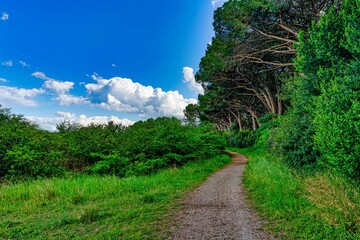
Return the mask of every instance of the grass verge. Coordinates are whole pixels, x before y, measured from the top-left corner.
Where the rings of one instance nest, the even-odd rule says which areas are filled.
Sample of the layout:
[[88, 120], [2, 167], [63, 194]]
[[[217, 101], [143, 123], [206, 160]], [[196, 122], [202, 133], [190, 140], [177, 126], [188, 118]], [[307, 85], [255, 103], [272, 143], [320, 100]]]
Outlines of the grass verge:
[[167, 230], [175, 210], [180, 204], [180, 198], [187, 192], [193, 189], [207, 178], [213, 172], [230, 162], [230, 158], [226, 155], [207, 160], [195, 162], [183, 167], [165, 170], [155, 175], [149, 176], [127, 178], [91, 176], [79, 176], [62, 179], [47, 179], [21, 183], [7, 186], [0, 186], [0, 239], [132, 239], [165, 239], [168, 234]]
[[250, 160], [246, 168], [243, 181], [244, 185], [247, 190], [249, 202], [260, 214], [264, 218], [268, 220], [266, 227], [275, 236], [281, 239], [360, 239], [360, 190], [357, 185], [337, 176], [326, 173], [318, 173], [310, 175], [306, 175], [296, 172], [285, 165], [279, 158], [267, 153], [264, 147], [258, 145], [256, 148], [241, 149], [232, 149], [248, 156]]

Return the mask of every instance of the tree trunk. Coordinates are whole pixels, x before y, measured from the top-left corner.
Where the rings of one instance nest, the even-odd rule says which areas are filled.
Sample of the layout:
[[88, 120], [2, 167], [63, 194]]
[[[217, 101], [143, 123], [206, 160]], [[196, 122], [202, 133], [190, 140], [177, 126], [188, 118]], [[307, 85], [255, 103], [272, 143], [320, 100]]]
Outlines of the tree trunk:
[[256, 130], [256, 123], [255, 118], [256, 117], [252, 116], [252, 122], [253, 130]]

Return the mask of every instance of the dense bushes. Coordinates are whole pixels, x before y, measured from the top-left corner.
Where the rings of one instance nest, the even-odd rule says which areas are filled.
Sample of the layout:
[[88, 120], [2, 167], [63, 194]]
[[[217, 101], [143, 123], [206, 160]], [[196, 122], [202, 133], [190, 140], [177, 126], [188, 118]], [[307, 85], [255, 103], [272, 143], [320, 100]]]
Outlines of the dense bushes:
[[57, 147], [53, 138], [53, 134], [45, 131], [39, 130], [36, 125], [34, 125], [26, 121], [22, 116], [11, 114], [9, 109], [1, 108], [0, 104], [0, 178], [5, 176], [8, 178], [23, 176], [27, 177], [56, 175], [60, 174], [63, 170], [59, 165], [59, 160], [61, 159], [62, 153]]
[[90, 172], [104, 174], [114, 174], [122, 176], [127, 175], [139, 175], [148, 174], [163, 168], [170, 166], [180, 166], [192, 161], [211, 157], [218, 154], [220, 150], [224, 148], [225, 144], [219, 135], [215, 134], [211, 128], [204, 126], [201, 127], [187, 126], [182, 125], [181, 121], [175, 118], [164, 118], [150, 119], [144, 122], [138, 122], [118, 134], [117, 139], [117, 144], [110, 155], [95, 155], [101, 159], [89, 167]]
[[317, 148], [322, 154], [319, 163], [333, 170], [355, 178], [360, 179], [360, 101], [360, 94], [359, 90], [354, 90], [353, 83], [357, 82], [358, 86], [360, 79], [358, 76], [347, 76], [340, 79], [335, 78], [334, 82], [320, 98], [317, 104], [317, 110], [314, 122], [316, 133], [314, 139], [315, 144]]
[[332, 8], [322, 17], [318, 23], [314, 23], [308, 33], [301, 33], [300, 42], [297, 47], [298, 57], [296, 61], [297, 68], [300, 73], [298, 78], [290, 79], [287, 83], [292, 106], [284, 118], [277, 138], [288, 162], [296, 166], [312, 163], [353, 178], [360, 179], [360, 77], [360, 44], [358, 40], [360, 33], [360, 0], [346, 0], [337, 8]]
[[126, 128], [111, 122], [105, 125], [98, 125], [82, 126], [65, 122], [59, 125], [57, 133], [51, 133], [40, 129], [27, 121], [21, 116], [11, 114], [9, 109], [0, 108], [0, 178], [8, 179], [22, 177], [42, 177], [60, 175], [67, 171], [78, 171], [99, 174], [108, 174], [121, 176], [149, 174], [170, 166], [180, 166], [192, 161], [211, 157], [220, 153], [225, 148], [225, 141], [212, 127], [203, 125], [199, 127], [183, 125], [179, 119], [166, 117], [137, 122], [132, 126]]
[[233, 147], [242, 148], [249, 147], [255, 144], [255, 143], [257, 139], [257, 135], [255, 131], [249, 130], [230, 130], [225, 133], [227, 141], [229, 146]]
[[83, 126], [66, 122], [65, 122], [57, 126], [59, 132], [57, 134], [61, 143], [61, 148], [64, 153], [63, 159], [61, 163], [65, 168], [75, 171], [82, 171], [87, 167], [93, 164], [101, 159], [101, 156], [106, 156], [113, 153], [118, 148], [119, 142], [122, 132], [126, 130], [123, 126], [115, 124], [111, 122], [105, 125], [95, 125]]
[[[311, 123], [313, 120], [313, 115], [309, 106], [313, 105], [311, 99], [303, 97], [298, 103], [294, 104], [293, 108], [288, 110], [285, 116], [282, 116], [279, 120], [279, 127], [275, 129], [274, 144], [275, 149], [283, 155], [286, 162], [292, 166], [298, 168], [315, 164], [319, 155], [318, 151], [315, 148], [313, 140], [314, 134], [314, 127]], [[299, 90], [300, 86], [292, 88], [298, 90]]]

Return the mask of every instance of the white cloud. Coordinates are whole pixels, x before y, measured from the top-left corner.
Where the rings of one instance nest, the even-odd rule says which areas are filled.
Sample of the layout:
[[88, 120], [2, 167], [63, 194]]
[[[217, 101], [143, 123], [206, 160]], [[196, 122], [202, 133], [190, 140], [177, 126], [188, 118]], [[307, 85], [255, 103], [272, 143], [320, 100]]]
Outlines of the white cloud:
[[33, 107], [38, 105], [36, 101], [33, 99], [38, 95], [43, 94], [45, 91], [42, 89], [34, 89], [36, 88], [31, 89], [27, 89], [14, 87], [0, 86], [0, 93], [1, 91], [0, 98], [0, 102], [5, 105], [8, 104], [12, 104], [12, 103]]
[[60, 118], [64, 121], [70, 121], [70, 122], [75, 120], [76, 119], [76, 115], [73, 113], [58, 111], [56, 112], [56, 116]]
[[36, 72], [32, 73], [33, 74], [31, 75], [35, 77], [41, 79], [45, 81], [47, 81], [56, 80], [48, 77], [47, 77], [45, 73], [41, 72]]
[[45, 73], [41, 72], [35, 72], [31, 75], [33, 76], [40, 79], [44, 80], [43, 88], [54, 92], [58, 94], [64, 94], [68, 92], [73, 88], [74, 84], [74, 82], [65, 81], [65, 82], [53, 79], [54, 78], [47, 77]]
[[105, 79], [94, 73], [92, 76], [97, 83], [89, 84], [85, 85], [89, 95], [95, 105], [110, 110], [122, 112], [133, 113], [139, 114], [144, 117], [173, 116], [181, 118], [183, 117], [183, 111], [188, 104], [197, 102], [197, 99], [186, 99], [177, 91], [171, 91], [165, 92], [160, 88], [154, 88], [151, 86], [144, 86], [139, 83], [134, 82], [130, 79], [126, 78], [116, 77], [109, 79]]
[[95, 81], [99, 81], [99, 80], [103, 79], [100, 75], [95, 72], [91, 75], [91, 79]]
[[7, 21], [9, 18], [9, 14], [7, 12], [3, 12], [0, 19], [3, 21]]
[[74, 82], [67, 82], [69, 81], [63, 82], [55, 80], [48, 80], [44, 82], [43, 87], [44, 88], [55, 92], [59, 94], [63, 94], [68, 92], [73, 88], [74, 84]]
[[115, 68], [117, 68], [117, 65], [113, 63], [111, 66]]
[[197, 94], [201, 94], [202, 95], [204, 94], [204, 90], [201, 84], [197, 83], [195, 79], [194, 72], [194, 71], [192, 68], [188, 67], [184, 67], [183, 70], [184, 79], [183, 82], [187, 84], [189, 89]]
[[56, 80], [47, 76], [46, 75], [45, 73], [41, 72], [35, 72], [31, 75], [33, 76], [40, 79], [44, 80], [43, 89], [48, 90], [57, 96], [58, 97], [52, 98], [58, 101], [60, 105], [64, 105], [66, 106], [74, 104], [78, 105], [81, 104], [86, 104], [91, 103], [86, 99], [87, 98], [74, 96], [68, 93], [73, 88], [74, 84], [74, 82]]
[[2, 62], [3, 67], [4, 66], [11, 67], [13, 66], [13, 61], [11, 60], [7, 60], [9, 61]]
[[58, 97], [54, 98], [54, 99], [58, 101], [60, 105], [67, 106], [75, 104], [75, 105], [86, 104], [90, 104], [90, 101], [87, 99], [83, 97], [74, 96], [70, 94], [65, 94], [59, 94]]
[[30, 67], [30, 65], [24, 61], [20, 60], [19, 61], [20, 65], [24, 67]]
[[98, 116], [88, 117], [85, 115], [81, 115], [75, 120], [80, 124], [86, 126], [90, 125], [91, 124], [105, 124], [111, 121], [115, 123], [116, 124], [121, 124], [125, 126], [128, 126], [134, 124], [135, 122], [125, 118], [123, 119], [121, 119], [115, 116]]
[[121, 124], [125, 126], [128, 126], [133, 124], [135, 122], [125, 118], [121, 119], [115, 116], [96, 116], [88, 117], [85, 115], [76, 116], [76, 115], [72, 113], [64, 112], [58, 111], [60, 112], [57, 112], [55, 117], [45, 117], [31, 116], [27, 116], [26, 118], [36, 123], [42, 128], [46, 130], [52, 131], [56, 131], [56, 125], [61, 123], [65, 121], [69, 121], [71, 123], [77, 123], [84, 126], [87, 126], [91, 124], [105, 124], [111, 121], [117, 124]]
[[8, 80], [4, 78], [0, 78], [0, 82], [8, 82]]

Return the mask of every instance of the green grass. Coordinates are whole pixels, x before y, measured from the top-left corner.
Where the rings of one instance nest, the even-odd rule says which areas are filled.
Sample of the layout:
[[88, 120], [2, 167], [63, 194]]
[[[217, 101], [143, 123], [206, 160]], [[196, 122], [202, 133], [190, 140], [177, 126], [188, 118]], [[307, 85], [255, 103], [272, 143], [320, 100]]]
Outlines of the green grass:
[[279, 158], [267, 153], [264, 147], [257, 145], [257, 147], [250, 149], [232, 149], [248, 156], [250, 160], [245, 170], [243, 182], [248, 193], [248, 199], [250, 203], [260, 214], [264, 219], [268, 220], [266, 225], [267, 229], [280, 239], [360, 239], [360, 191], [356, 184], [348, 182], [342, 178], [326, 173], [318, 173], [310, 175], [304, 175], [293, 170], [286, 166]]
[[125, 178], [120, 178], [112, 176], [103, 177], [97, 176], [79, 176], [61, 179], [55, 178], [0, 186], [0, 239], [166, 239], [168, 227], [171, 223], [171, 219], [176, 209], [180, 207], [181, 197], [205, 180], [211, 173], [220, 168], [231, 160], [226, 156], [219, 156], [212, 159], [189, 164], [183, 167], [165, 170], [155, 175], [149, 176]]

